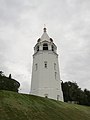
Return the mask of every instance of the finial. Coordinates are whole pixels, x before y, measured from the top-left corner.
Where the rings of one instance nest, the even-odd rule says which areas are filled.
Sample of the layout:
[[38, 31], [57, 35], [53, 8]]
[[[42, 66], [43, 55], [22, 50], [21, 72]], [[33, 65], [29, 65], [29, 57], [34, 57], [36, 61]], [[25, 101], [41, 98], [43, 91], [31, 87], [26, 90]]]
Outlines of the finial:
[[44, 29], [43, 29], [45, 33], [46, 31], [46, 25], [44, 23]]
[[46, 24], [44, 24], [44, 28], [46, 28]]

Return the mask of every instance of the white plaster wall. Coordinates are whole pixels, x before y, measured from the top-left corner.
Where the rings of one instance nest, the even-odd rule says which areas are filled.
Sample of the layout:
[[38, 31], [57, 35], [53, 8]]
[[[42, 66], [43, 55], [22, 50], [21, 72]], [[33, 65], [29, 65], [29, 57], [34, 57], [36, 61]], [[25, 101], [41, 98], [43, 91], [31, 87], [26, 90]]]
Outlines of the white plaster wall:
[[[33, 94], [39, 96], [45, 97], [45, 94], [48, 94], [48, 98], [54, 99], [57, 100], [57, 95], [61, 95], [60, 96], [59, 100], [62, 101], [63, 101], [63, 97], [61, 88], [60, 77], [59, 69], [58, 60], [58, 55], [52, 51], [46, 50], [44, 51], [40, 51], [35, 54], [34, 53], [33, 60], [32, 76], [31, 85], [31, 94]], [[47, 68], [44, 67], [44, 61], [47, 61]], [[35, 70], [35, 64], [39, 65], [38, 66], [37, 70]], [[54, 70], [54, 63], [56, 63], [56, 70]], [[57, 72], [57, 79], [55, 79], [55, 72]]]

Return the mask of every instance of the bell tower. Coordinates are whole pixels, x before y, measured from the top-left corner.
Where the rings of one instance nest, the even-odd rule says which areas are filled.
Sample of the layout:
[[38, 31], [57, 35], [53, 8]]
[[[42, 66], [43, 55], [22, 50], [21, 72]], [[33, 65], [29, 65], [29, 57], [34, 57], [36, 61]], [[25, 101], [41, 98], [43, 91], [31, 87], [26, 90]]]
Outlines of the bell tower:
[[61, 101], [63, 101], [63, 93], [62, 93], [60, 77], [59, 68], [58, 60], [57, 47], [54, 43], [52, 38], [49, 37], [47, 33], [47, 29], [44, 27], [43, 31], [44, 31], [43, 35], [38, 39], [36, 44], [34, 48], [33, 61], [32, 73], [31, 84], [31, 94], [43, 97], [45, 97]]

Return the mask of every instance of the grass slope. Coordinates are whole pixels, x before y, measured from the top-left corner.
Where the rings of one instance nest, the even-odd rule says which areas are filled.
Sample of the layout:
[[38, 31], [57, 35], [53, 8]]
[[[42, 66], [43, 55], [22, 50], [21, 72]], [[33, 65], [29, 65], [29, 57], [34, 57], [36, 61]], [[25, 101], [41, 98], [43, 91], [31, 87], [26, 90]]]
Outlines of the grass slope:
[[14, 92], [4, 91], [0, 91], [0, 120], [90, 120], [90, 107], [83, 106], [71, 104], [64, 103], [57, 101], [44, 98], [38, 97], [31, 95], [19, 94]]

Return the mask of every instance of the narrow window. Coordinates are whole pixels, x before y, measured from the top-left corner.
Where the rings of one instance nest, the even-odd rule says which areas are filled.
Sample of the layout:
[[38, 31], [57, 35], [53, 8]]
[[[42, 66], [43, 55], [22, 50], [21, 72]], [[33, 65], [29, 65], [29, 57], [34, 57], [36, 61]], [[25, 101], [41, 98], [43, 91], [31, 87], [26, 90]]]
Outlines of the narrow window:
[[47, 68], [47, 61], [44, 62], [44, 67]]
[[52, 51], [54, 51], [54, 46], [52, 44]]
[[57, 79], [57, 72], [55, 72], [55, 79]]
[[60, 98], [60, 95], [57, 95], [57, 100], [61, 99]]
[[43, 50], [48, 50], [48, 45], [49, 44], [45, 43], [43, 45]]
[[54, 63], [54, 70], [56, 70], [56, 63]]
[[35, 70], [37, 70], [38, 69], [38, 65], [36, 63], [35, 65]]
[[37, 51], [39, 51], [39, 46], [37, 46]]

